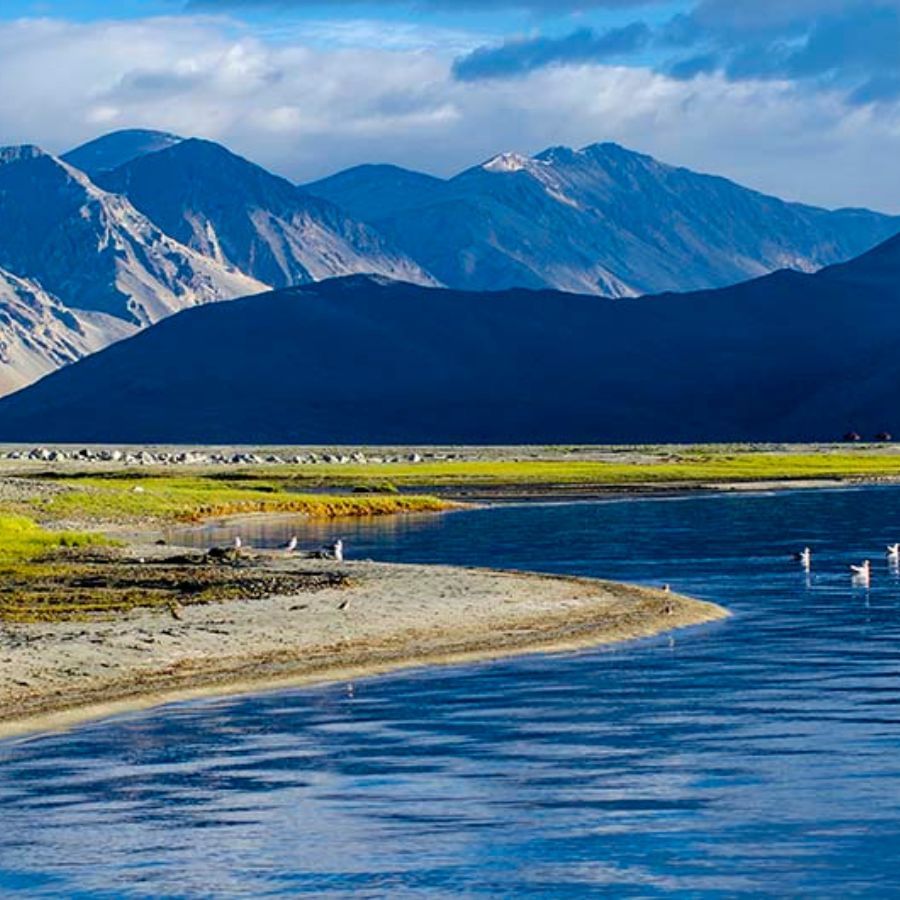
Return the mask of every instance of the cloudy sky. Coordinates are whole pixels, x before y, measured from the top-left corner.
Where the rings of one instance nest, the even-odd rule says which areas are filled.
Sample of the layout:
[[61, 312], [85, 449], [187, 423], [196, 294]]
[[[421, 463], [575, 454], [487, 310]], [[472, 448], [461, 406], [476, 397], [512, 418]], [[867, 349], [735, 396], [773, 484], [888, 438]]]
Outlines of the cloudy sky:
[[214, 139], [295, 180], [311, 179], [363, 161], [388, 161], [445, 176], [507, 150], [531, 153], [552, 145], [580, 146], [610, 139], [673, 163], [725, 175], [780, 196], [832, 206], [865, 205], [900, 213], [900, 0], [338, 0], [2, 0], [0, 10], [0, 144], [36, 143], [55, 153], [109, 130], [143, 126]]

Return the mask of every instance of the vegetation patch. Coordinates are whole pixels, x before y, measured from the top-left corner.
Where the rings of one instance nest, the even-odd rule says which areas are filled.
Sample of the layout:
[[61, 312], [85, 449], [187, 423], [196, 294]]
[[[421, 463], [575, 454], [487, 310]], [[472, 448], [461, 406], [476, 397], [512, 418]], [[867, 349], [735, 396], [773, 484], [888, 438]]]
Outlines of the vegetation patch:
[[110, 618], [138, 609], [158, 609], [178, 618], [182, 606], [237, 600], [251, 601], [278, 595], [292, 595], [344, 585], [348, 579], [339, 573], [325, 572], [280, 573], [247, 566], [214, 564], [203, 553], [193, 557], [140, 561], [99, 556], [76, 555], [66, 559], [51, 559], [5, 568], [0, 586], [0, 620], [10, 623], [25, 623], [86, 620], [96, 618]]
[[274, 479], [268, 478], [234, 478], [149, 476], [137, 477], [84, 477], [65, 479], [73, 489], [34, 499], [34, 509], [42, 516], [51, 519], [78, 519], [98, 522], [155, 520], [193, 522], [211, 518], [258, 513], [295, 513], [315, 518], [360, 517], [419, 512], [435, 512], [447, 509], [452, 505], [435, 497], [383, 493], [309, 494], [297, 492], [294, 481]]
[[[440, 488], [517, 485], [581, 485], [603, 487], [615, 486], [763, 481], [900, 477], [900, 454], [857, 451], [785, 452], [725, 451], [703, 448], [693, 451], [668, 451], [632, 461], [535, 460], [515, 461], [457, 461], [411, 464], [386, 464], [377, 466], [347, 465], [309, 465], [290, 467], [289, 476], [295, 484], [318, 488], [352, 486], [376, 475], [401, 488]], [[257, 470], [256, 476], [261, 478], [264, 470]]]
[[83, 532], [60, 532], [47, 530], [25, 516], [0, 514], [0, 572], [46, 555], [58, 550], [109, 544], [109, 540], [100, 535]]

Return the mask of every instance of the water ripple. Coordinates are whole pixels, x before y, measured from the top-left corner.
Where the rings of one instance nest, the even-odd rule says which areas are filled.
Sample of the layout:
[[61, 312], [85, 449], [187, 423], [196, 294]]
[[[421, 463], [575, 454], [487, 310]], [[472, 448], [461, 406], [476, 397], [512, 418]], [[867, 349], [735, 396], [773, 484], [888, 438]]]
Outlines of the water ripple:
[[[727, 622], [612, 649], [401, 674], [317, 689], [185, 704], [99, 723], [65, 734], [0, 745], [0, 893], [37, 897], [464, 896], [890, 896], [898, 894], [894, 858], [900, 840], [900, 577], [883, 562], [883, 547], [900, 538], [900, 489], [881, 489], [509, 507], [443, 517], [354, 524], [345, 533], [351, 555], [397, 561], [492, 565], [662, 584], [728, 605], [736, 615]], [[330, 538], [334, 529], [286, 523], [245, 527], [244, 538], [276, 546], [294, 531], [311, 544]], [[869, 591], [852, 587], [847, 566], [872, 557], [875, 571]], [[814, 548], [814, 571], [806, 578], [789, 554], [807, 544]], [[234, 530], [220, 527], [193, 534], [197, 542], [228, 541]]]

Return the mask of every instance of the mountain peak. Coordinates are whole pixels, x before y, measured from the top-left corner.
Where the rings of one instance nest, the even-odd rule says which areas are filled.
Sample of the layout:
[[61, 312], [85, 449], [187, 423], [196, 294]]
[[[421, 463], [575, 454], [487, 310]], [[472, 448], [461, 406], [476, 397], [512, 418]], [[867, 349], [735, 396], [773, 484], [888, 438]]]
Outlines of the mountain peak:
[[201, 253], [278, 288], [360, 271], [372, 271], [426, 283], [434, 281], [418, 265], [391, 246], [369, 226], [354, 220], [328, 201], [306, 193], [288, 180], [270, 172], [217, 143], [195, 137], [151, 154], [147, 154], [96, 178], [106, 190], [125, 196], [165, 233]]
[[11, 164], [40, 158], [50, 156], [37, 145], [25, 144], [23, 145], [15, 145], [4, 147], [0, 147], [0, 164]]
[[539, 161], [535, 159], [518, 153], [510, 152], [497, 155], [481, 166], [482, 170], [492, 173], [510, 173], [520, 171], [532, 171]]
[[181, 143], [185, 139], [169, 132], [139, 129], [128, 129], [111, 132], [65, 153], [61, 159], [89, 175], [111, 170], [146, 155], [160, 151]]
[[647, 154], [641, 153], [614, 142], [598, 142], [585, 146], [578, 153], [596, 160], [611, 162], [639, 162], [662, 166], [655, 158]]
[[535, 156], [536, 159], [549, 164], [566, 163], [570, 163], [583, 155], [583, 151], [577, 150], [564, 145], [557, 145], [548, 148]]

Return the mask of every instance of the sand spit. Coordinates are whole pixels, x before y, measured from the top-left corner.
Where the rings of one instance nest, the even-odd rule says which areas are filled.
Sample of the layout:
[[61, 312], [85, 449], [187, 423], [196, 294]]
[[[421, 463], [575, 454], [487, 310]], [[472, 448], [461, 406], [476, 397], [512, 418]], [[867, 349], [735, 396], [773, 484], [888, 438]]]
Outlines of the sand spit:
[[252, 560], [261, 573], [323, 573], [342, 578], [315, 579], [315, 588], [300, 594], [190, 606], [170, 610], [136, 611], [109, 621], [0, 626], [0, 737], [58, 728], [126, 710], [205, 695], [242, 693], [318, 681], [331, 681], [414, 666], [486, 659], [532, 651], [559, 651], [638, 638], [725, 618], [726, 611], [715, 605], [664, 592], [594, 580], [448, 567], [296, 560], [270, 554]]

